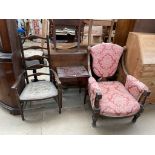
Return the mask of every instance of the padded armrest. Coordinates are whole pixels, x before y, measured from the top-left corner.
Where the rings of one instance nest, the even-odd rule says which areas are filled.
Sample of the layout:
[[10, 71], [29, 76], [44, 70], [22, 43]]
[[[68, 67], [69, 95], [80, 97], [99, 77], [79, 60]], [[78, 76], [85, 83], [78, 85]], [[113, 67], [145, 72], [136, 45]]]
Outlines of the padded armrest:
[[96, 80], [92, 77], [91, 76], [88, 80], [88, 90], [89, 94], [92, 107], [94, 108], [95, 99], [98, 98], [100, 99], [102, 95], [101, 94], [101, 90]]
[[126, 80], [125, 87], [133, 97], [137, 100], [139, 100], [139, 99], [143, 93], [145, 91], [149, 92], [149, 88], [143, 83], [139, 81], [139, 80], [134, 77], [130, 75], [127, 75]]

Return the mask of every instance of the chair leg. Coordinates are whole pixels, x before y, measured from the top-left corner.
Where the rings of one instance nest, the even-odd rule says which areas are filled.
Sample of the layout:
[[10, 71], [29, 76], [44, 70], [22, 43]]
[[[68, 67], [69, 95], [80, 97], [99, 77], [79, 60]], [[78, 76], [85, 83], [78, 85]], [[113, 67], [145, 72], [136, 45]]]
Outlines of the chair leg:
[[58, 102], [59, 110], [59, 114], [61, 114], [62, 102], [62, 96], [60, 94], [58, 97]]
[[88, 90], [85, 88], [84, 100], [84, 104], [86, 104], [87, 94], [88, 96]]
[[84, 99], [84, 104], [86, 104], [87, 94], [85, 92]]
[[24, 115], [22, 110], [21, 116], [23, 121], [25, 120]]
[[134, 116], [132, 120], [132, 121], [134, 124], [139, 117], [140, 117], [140, 113], [138, 113], [135, 115]]
[[94, 113], [93, 112], [92, 119], [92, 127], [96, 127], [96, 123], [98, 118], [98, 115]]
[[23, 110], [23, 108], [20, 102], [19, 104], [19, 108], [22, 120], [24, 121], [25, 120]]
[[135, 114], [133, 119], [132, 120], [133, 123], [135, 123], [138, 118], [139, 118], [141, 114], [144, 110], [144, 108], [142, 104], [140, 110], [137, 114]]

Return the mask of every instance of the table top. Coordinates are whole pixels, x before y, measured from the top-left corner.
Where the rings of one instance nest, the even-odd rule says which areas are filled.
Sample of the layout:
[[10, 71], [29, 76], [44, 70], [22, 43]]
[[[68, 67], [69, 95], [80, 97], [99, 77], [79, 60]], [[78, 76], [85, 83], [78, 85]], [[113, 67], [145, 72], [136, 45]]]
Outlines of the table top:
[[57, 71], [59, 78], [73, 78], [76, 77], [74, 78], [81, 77], [89, 77], [89, 76], [88, 72], [84, 66], [71, 66], [67, 67], [57, 67]]

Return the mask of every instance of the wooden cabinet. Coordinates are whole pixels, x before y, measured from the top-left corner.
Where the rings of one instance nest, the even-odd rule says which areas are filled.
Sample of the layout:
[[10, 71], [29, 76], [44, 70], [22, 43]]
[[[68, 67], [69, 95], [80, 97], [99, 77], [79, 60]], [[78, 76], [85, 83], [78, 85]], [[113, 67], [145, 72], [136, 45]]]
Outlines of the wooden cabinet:
[[0, 105], [9, 110], [11, 113], [16, 114], [18, 113], [18, 101], [15, 96], [11, 89], [11, 85], [12, 86], [19, 75], [23, 70], [22, 66], [21, 57], [21, 51], [20, 47], [19, 42], [17, 31], [16, 20], [0, 20], [0, 38], [1, 42], [0, 55]]
[[148, 97], [148, 102], [155, 103], [155, 34], [147, 33], [139, 33], [131, 32], [129, 34], [126, 46], [127, 46], [127, 52], [125, 64], [127, 69], [129, 73], [138, 79], [143, 82], [150, 88], [151, 92], [151, 94], [149, 98]]
[[132, 32], [133, 31], [136, 20], [132, 19], [119, 19], [117, 22], [116, 26], [116, 30], [114, 39], [114, 43], [115, 43], [121, 46], [125, 46], [126, 44], [126, 42], [129, 32]]
[[142, 32], [151, 33], [155, 33], [155, 19], [119, 19], [117, 22], [116, 26], [116, 30], [114, 39], [114, 43], [115, 43], [121, 46], [125, 46], [126, 44], [126, 43], [128, 36], [129, 32]]

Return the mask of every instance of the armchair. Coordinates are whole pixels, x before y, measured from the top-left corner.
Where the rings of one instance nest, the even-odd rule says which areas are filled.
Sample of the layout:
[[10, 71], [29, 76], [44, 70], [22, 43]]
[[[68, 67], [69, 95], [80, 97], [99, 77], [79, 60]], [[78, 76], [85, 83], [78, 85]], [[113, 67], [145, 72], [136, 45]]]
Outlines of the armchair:
[[[27, 75], [27, 71], [25, 67], [25, 71], [21, 73], [18, 77], [17, 81], [13, 84], [12, 89], [15, 94], [17, 99], [18, 99], [18, 104], [22, 119], [23, 120], [25, 120], [24, 115], [24, 110], [28, 110], [26, 106], [28, 102], [43, 100], [51, 98], [54, 98], [55, 100], [58, 104], [59, 109], [59, 113], [61, 113], [62, 103], [62, 90], [61, 83], [55, 71], [52, 69], [50, 67], [51, 62], [50, 61], [50, 50], [48, 50], [48, 54], [47, 56], [41, 55], [30, 55], [26, 57], [22, 57], [24, 58], [24, 61], [33, 61], [38, 60], [40, 61], [44, 59], [49, 63], [45, 64], [38, 64], [32, 63], [31, 66], [28, 67], [31, 69], [38, 69], [44, 67], [50, 68], [49, 69], [49, 73], [45, 73], [39, 72]], [[28, 78], [33, 76], [37, 77], [43, 75], [47, 75], [51, 78], [50, 79], [49, 81], [45, 80], [38, 80], [34, 82], [30, 82]], [[39, 49], [42, 47], [36, 46], [35, 49]], [[49, 48], [49, 45], [47, 41], [48, 46]], [[47, 38], [48, 40], [48, 35]]]
[[[95, 128], [97, 120], [99, 116], [114, 117], [129, 117], [134, 116], [132, 120], [132, 122], [136, 122], [137, 119], [143, 111], [144, 106], [143, 106], [148, 95], [149, 97], [150, 92], [148, 87], [134, 77], [130, 75], [129, 76], [126, 70], [125, 71], [124, 60], [124, 55], [126, 50], [125, 46], [124, 48], [118, 45], [110, 43], [102, 43], [88, 48], [89, 68], [89, 72], [91, 76], [88, 81], [88, 91], [93, 112], [92, 119], [92, 124]], [[125, 84], [115, 80], [111, 82], [112, 77], [116, 75], [119, 63], [123, 71], [123, 72], [125, 79]], [[95, 74], [96, 79], [91, 75]], [[92, 58], [92, 63], [90, 62], [90, 58]]]

